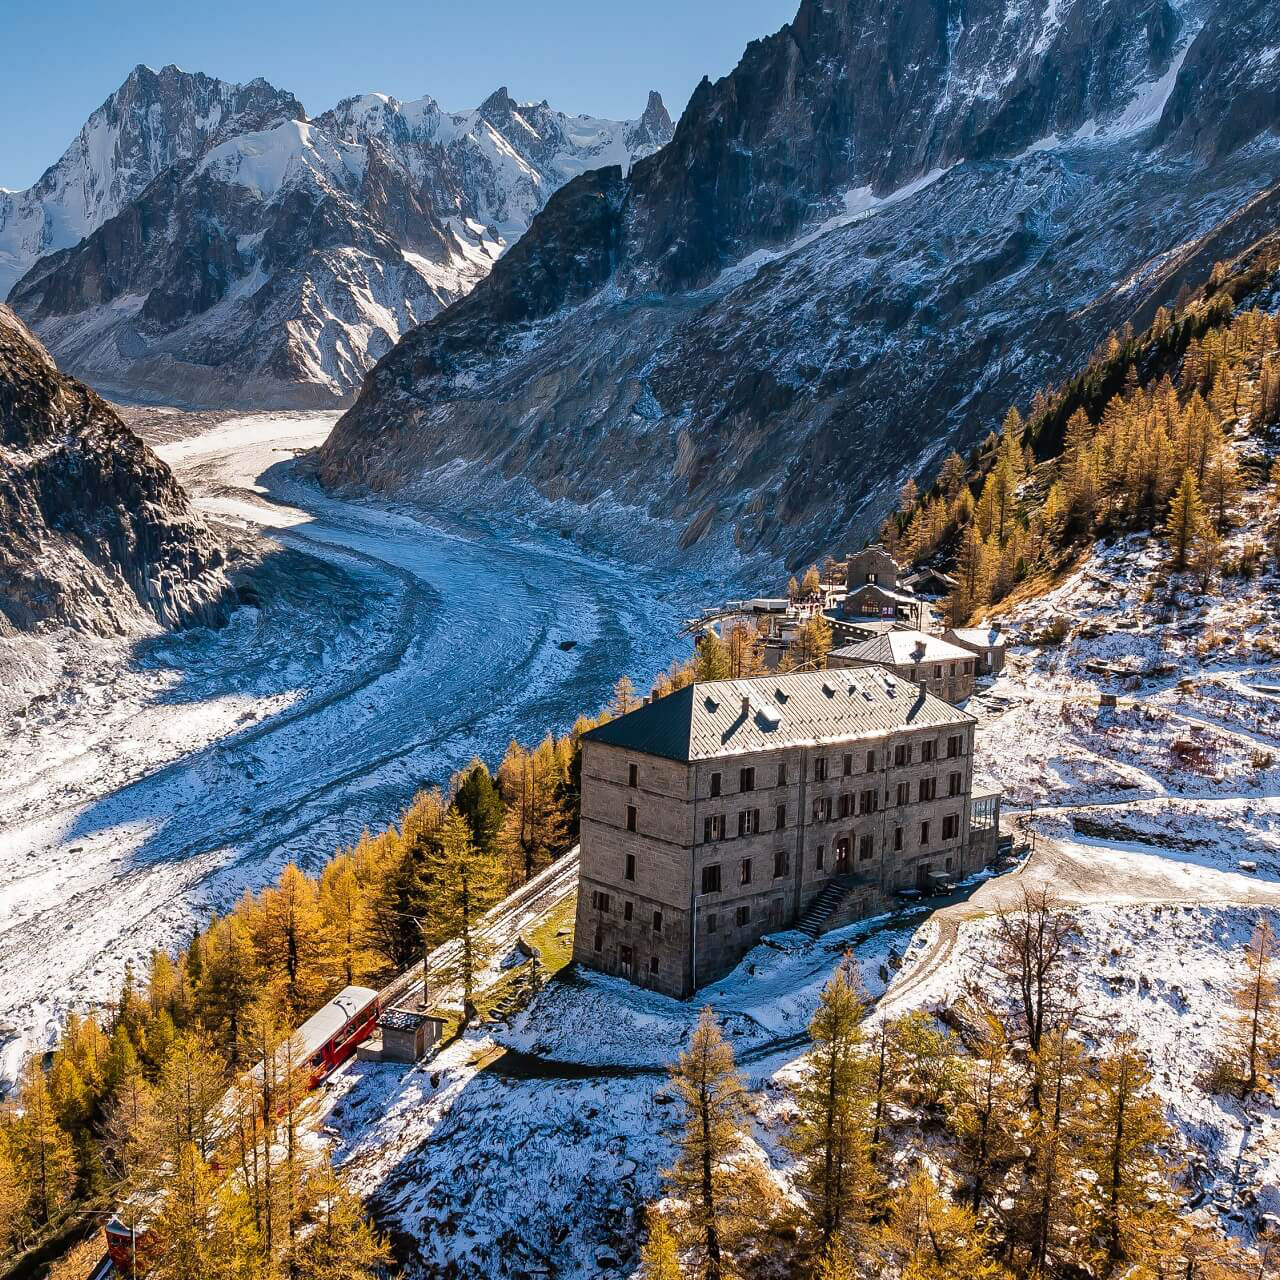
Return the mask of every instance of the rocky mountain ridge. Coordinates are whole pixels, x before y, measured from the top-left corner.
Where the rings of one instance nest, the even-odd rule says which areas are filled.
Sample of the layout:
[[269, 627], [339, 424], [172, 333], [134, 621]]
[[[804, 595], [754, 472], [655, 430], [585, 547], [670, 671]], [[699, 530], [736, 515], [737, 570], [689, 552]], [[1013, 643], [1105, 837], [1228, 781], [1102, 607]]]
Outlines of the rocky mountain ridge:
[[532, 487], [548, 502], [594, 504], [605, 492], [618, 507], [665, 524], [669, 546], [730, 532], [740, 554], [801, 561], [872, 531], [899, 485], [956, 445], [972, 444], [1006, 405], [1075, 367], [1108, 331], [1176, 293], [1190, 259], [1231, 255], [1274, 218], [1280, 163], [1280, 13], [1260, 0], [1059, 0], [981, 0], [960, 19], [943, 0], [916, 0], [886, 9], [867, 0], [803, 0], [793, 23], [751, 46], [730, 76], [697, 88], [667, 148], [631, 167], [590, 173], [562, 188], [499, 267], [469, 296], [408, 336], [378, 365], [318, 459], [324, 481], [431, 499], [465, 465]]
[[49, 355], [9, 308], [0, 303], [0, 634], [64, 625], [102, 634], [127, 633], [149, 623], [172, 627], [221, 623], [233, 601], [222, 546], [190, 509], [186, 497], [168, 469], [94, 392], [60, 373]]
[[[617, 122], [556, 112], [546, 103], [518, 104], [501, 88], [473, 112], [445, 113], [430, 97], [406, 104], [377, 93], [348, 99], [311, 120], [291, 96], [278, 94], [274, 109], [228, 116], [214, 129], [184, 131], [192, 144], [159, 152], [168, 160], [77, 243], [39, 256], [11, 291], [9, 301], [67, 367], [105, 387], [177, 401], [252, 407], [326, 405], [349, 399], [374, 361], [402, 334], [461, 296], [489, 271], [559, 185], [599, 164], [628, 165], [669, 139], [672, 124], [656, 93], [638, 120]], [[237, 101], [249, 90], [223, 85], [223, 97]], [[116, 118], [115, 95], [98, 115]]]

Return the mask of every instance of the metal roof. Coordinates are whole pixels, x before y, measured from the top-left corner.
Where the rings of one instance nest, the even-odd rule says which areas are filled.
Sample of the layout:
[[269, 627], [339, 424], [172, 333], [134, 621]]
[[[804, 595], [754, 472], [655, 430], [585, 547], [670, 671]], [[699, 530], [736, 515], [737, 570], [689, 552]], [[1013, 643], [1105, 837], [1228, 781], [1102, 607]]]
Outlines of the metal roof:
[[586, 733], [583, 739], [682, 762], [691, 762], [772, 750], [837, 743], [880, 736], [900, 730], [973, 724], [975, 718], [883, 669], [857, 668], [799, 672], [693, 684]]
[[441, 1022], [443, 1020], [424, 1013], [396, 1008], [384, 1011], [379, 1019], [379, 1026], [400, 1031], [414, 1031], [429, 1022]]
[[950, 628], [948, 634], [962, 641], [984, 647], [997, 647], [1004, 645], [1004, 638], [1001, 632], [995, 628]]
[[923, 663], [952, 661], [973, 658], [973, 652], [933, 635], [918, 630], [893, 630], [864, 641], [833, 651], [834, 656], [845, 659], [866, 661], [891, 666], [903, 666]]
[[309, 1056], [320, 1048], [372, 1002], [377, 999], [378, 993], [374, 990], [358, 986], [348, 986], [300, 1026], [295, 1034], [301, 1045], [303, 1056]]

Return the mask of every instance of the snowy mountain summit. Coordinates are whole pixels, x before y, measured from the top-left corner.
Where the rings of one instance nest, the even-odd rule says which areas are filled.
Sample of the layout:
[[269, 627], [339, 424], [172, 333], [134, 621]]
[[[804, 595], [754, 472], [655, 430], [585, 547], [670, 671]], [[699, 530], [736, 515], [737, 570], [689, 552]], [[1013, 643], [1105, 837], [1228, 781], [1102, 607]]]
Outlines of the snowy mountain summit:
[[0, 288], [64, 366], [105, 387], [188, 402], [265, 406], [339, 403], [354, 393], [368, 368], [405, 332], [471, 290], [563, 183], [599, 165], [629, 166], [670, 140], [672, 123], [657, 93], [634, 122], [565, 115], [544, 102], [520, 105], [500, 88], [473, 111], [449, 114], [428, 97], [407, 104], [377, 93], [350, 98], [311, 120], [295, 98], [258, 80], [240, 87], [168, 67], [158, 73], [140, 66], [91, 118], [67, 153], [29, 191], [0, 195]]

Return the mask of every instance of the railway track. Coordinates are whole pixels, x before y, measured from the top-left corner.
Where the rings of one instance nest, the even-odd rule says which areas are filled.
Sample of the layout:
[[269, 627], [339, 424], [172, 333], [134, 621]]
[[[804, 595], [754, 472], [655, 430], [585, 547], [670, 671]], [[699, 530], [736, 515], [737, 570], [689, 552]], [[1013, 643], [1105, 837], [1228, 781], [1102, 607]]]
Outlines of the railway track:
[[[576, 891], [580, 848], [576, 845], [532, 879], [491, 908], [483, 915], [478, 931], [480, 936], [497, 947], [513, 944], [524, 924], [532, 914], [544, 915]], [[392, 980], [380, 993], [382, 1007], [389, 1007], [402, 1000], [416, 988], [420, 988], [423, 980], [423, 964], [419, 961]], [[453, 938], [430, 953], [429, 962], [431, 972], [449, 972], [459, 957], [461, 941]]]

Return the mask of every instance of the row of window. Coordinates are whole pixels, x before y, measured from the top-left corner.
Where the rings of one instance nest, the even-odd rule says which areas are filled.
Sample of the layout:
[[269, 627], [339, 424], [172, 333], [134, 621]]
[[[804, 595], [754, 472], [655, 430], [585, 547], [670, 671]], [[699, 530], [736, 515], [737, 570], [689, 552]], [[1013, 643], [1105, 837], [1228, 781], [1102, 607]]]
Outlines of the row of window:
[[[893, 764], [898, 768], [914, 763], [915, 742], [908, 741], [895, 745], [893, 752]], [[752, 766], [739, 769], [738, 792], [745, 793], [757, 790], [756, 768]], [[831, 776], [832, 758], [823, 756], [812, 759], [813, 781], [827, 781]], [[939, 741], [932, 739], [920, 741], [920, 762], [927, 763], [938, 759]], [[958, 734], [949, 736], [946, 742], [945, 758], [958, 758], [964, 754], [964, 737]], [[709, 775], [709, 793], [712, 799], [723, 794], [723, 773], [717, 770]], [[865, 764], [865, 772], [872, 773], [879, 767], [880, 755], [876, 750], [868, 750], [858, 761]], [[854, 775], [855, 753], [843, 753], [840, 761], [842, 777]], [[788, 785], [788, 762], [782, 761], [777, 765], [776, 786], [781, 787]], [[630, 786], [636, 786], [636, 765], [630, 765]]]
[[[711, 864], [702, 869], [702, 894], [720, 893], [722, 887], [721, 864]], [[851, 845], [849, 837], [841, 837], [833, 846], [836, 873], [848, 870]], [[960, 815], [952, 814], [943, 817], [941, 824], [941, 838], [943, 842], [958, 839], [960, 832]], [[778, 849], [773, 856], [773, 879], [790, 875], [791, 864], [790, 851]], [[858, 836], [858, 861], [865, 861], [875, 857], [875, 837], [871, 832]], [[747, 887], [753, 883], [754, 858], [746, 857], [738, 861], [738, 885]], [[932, 823], [924, 820], [919, 827], [919, 846], [925, 848], [932, 842]], [[905, 829], [900, 826], [894, 828], [892, 839], [892, 851], [901, 853], [905, 844]], [[815, 870], [825, 870], [825, 846], [818, 845], [815, 856]]]
[[[845, 792], [836, 797], [826, 796], [814, 798], [812, 809], [812, 821], [818, 823], [878, 812], [880, 807], [878, 789], [864, 789], [855, 796], [853, 792]], [[728, 834], [728, 815], [718, 814], [704, 816], [703, 843], [714, 843], [726, 839]], [[760, 809], [740, 810], [736, 816], [736, 833], [739, 838], [762, 832]], [[918, 801], [925, 802], [937, 799], [937, 776], [918, 779]], [[948, 774], [948, 797], [960, 796], [963, 791], [963, 776], [959, 771]], [[903, 806], [910, 803], [910, 783], [901, 782], [896, 787], [896, 805]], [[787, 805], [780, 804], [775, 807], [774, 831], [786, 828]], [[634, 806], [627, 806], [627, 831], [636, 831], [636, 812]], [[885, 799], [889, 801], [890, 793], [886, 792]]]
[[[611, 911], [612, 899], [609, 893], [600, 891], [592, 891], [592, 908], [601, 914], [607, 914]], [[651, 930], [656, 935], [661, 935], [663, 928], [663, 912], [659, 909], [654, 909], [651, 914]], [[623, 918], [625, 922], [631, 922], [634, 918], [634, 903], [628, 900], [623, 900]], [[632, 864], [633, 860], [629, 855], [627, 863]], [[634, 879], [634, 875], [630, 874], [627, 879]]]

